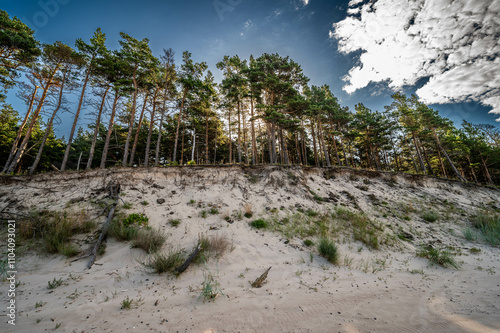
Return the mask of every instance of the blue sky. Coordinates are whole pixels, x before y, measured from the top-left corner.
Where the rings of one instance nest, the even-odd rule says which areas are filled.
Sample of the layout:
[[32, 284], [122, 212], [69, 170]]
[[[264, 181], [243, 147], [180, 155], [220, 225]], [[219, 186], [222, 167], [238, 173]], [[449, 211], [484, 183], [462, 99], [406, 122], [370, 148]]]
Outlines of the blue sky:
[[[495, 121], [500, 115], [487, 112], [500, 107], [498, 87], [483, 88], [489, 84], [470, 76], [472, 71], [481, 77], [492, 76], [494, 82], [499, 79], [498, 70], [493, 66], [498, 58], [496, 51], [481, 63], [481, 56], [472, 59], [483, 66], [465, 71], [463, 64], [470, 64], [471, 58], [456, 56], [465, 53], [444, 43], [435, 46], [439, 39], [428, 33], [419, 39], [433, 42], [406, 47], [408, 36], [399, 32], [412, 30], [401, 25], [413, 19], [411, 29], [426, 27], [426, 20], [434, 22], [434, 34], [441, 36], [447, 31], [467, 24], [458, 22], [455, 26], [435, 24], [442, 18], [429, 17], [425, 9], [411, 9], [400, 12], [408, 0], [353, 0], [349, 1], [307, 0], [237, 0], [171, 1], [147, 0], [139, 1], [115, 0], [103, 1], [51, 0], [29, 1], [9, 0], [3, 2], [1, 8], [13, 16], [17, 16], [36, 31], [36, 38], [47, 44], [59, 40], [73, 47], [77, 37], [88, 41], [98, 26], [106, 33], [108, 48], [117, 49], [120, 31], [139, 39], [148, 38], [154, 54], [159, 56], [164, 48], [174, 48], [178, 66], [184, 50], [191, 52], [195, 61], [206, 61], [218, 82], [222, 75], [214, 65], [226, 55], [237, 55], [246, 59], [252, 54], [257, 57], [266, 52], [289, 56], [300, 64], [313, 85], [328, 84], [342, 103], [353, 109], [355, 104], [361, 102], [371, 109], [382, 111], [384, 106], [391, 103], [390, 95], [398, 89], [408, 94], [418, 92], [422, 98], [458, 125], [465, 119], [470, 122], [500, 125]], [[499, 9], [496, 3], [500, 0], [484, 0], [483, 4], [487, 4], [486, 12]], [[447, 63], [439, 68], [428, 64], [440, 63], [438, 54], [447, 53]], [[8, 99], [21, 114], [24, 108], [11, 93]], [[416, 0], [426, 4], [441, 5], [452, 0]], [[469, 78], [480, 88], [460, 85]], [[58, 135], [68, 135], [69, 128], [59, 126]], [[474, 39], [474, 34], [462, 45], [469, 46], [469, 55]], [[446, 7], [459, 13], [470, 7]], [[70, 114], [62, 115], [63, 123], [70, 124]], [[90, 121], [85, 115], [79, 123], [84, 126]], [[466, 6], [467, 0], [456, 1]], [[398, 55], [392, 59], [388, 55]], [[434, 93], [443, 90], [443, 94]]]

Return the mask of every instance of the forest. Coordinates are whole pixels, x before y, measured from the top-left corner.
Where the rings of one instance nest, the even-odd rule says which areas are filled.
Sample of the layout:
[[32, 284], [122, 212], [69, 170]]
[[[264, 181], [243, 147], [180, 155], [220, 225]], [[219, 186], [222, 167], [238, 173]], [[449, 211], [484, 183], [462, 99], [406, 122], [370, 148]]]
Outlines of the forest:
[[[372, 111], [360, 102], [353, 110], [341, 105], [328, 86], [311, 86], [300, 65], [288, 57], [266, 53], [256, 57], [223, 56], [217, 66], [223, 76], [222, 82], [217, 82], [205, 62], [195, 63], [190, 52], [182, 52], [182, 63], [175, 64], [175, 51], [167, 47], [159, 56], [152, 53], [147, 38], [141, 40], [120, 32], [120, 49], [112, 50], [106, 46], [106, 35], [98, 28], [89, 42], [77, 38], [73, 47], [57, 41], [49, 45], [37, 41], [32, 30], [16, 17], [10, 18], [8, 12], [0, 11], [0, 148], [1, 174], [32, 174], [54, 170], [79, 170], [120, 166], [162, 167], [179, 165], [238, 164], [291, 164], [322, 167], [339, 166], [420, 174], [493, 185], [500, 185], [500, 131], [493, 125], [468, 123], [465, 119], [459, 128], [416, 97], [397, 93], [391, 96], [393, 102], [381, 111]], [[16, 110], [6, 102], [7, 93], [14, 90], [26, 109]], [[55, 133], [56, 126], [72, 130], [67, 138], [58, 138]], [[72, 115], [72, 123], [62, 123], [60, 116], [64, 112]], [[84, 115], [91, 120], [87, 128], [78, 127]]]

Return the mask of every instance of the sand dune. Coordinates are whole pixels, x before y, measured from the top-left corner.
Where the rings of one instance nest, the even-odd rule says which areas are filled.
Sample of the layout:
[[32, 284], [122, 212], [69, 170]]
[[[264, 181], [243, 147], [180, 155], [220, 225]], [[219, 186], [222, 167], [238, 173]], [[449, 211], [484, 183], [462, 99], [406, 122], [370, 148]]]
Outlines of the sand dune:
[[[42, 332], [55, 330], [67, 332], [500, 332], [500, 249], [487, 244], [479, 237], [476, 241], [466, 241], [462, 231], [470, 225], [470, 217], [481, 210], [494, 211], [499, 208], [500, 190], [427, 177], [336, 168], [332, 169], [270, 166], [250, 167], [184, 167], [161, 169], [116, 169], [44, 174], [30, 177], [0, 177], [0, 210], [21, 214], [37, 209], [84, 211], [101, 224], [107, 219], [98, 203], [106, 197], [106, 186], [110, 183], [120, 183], [122, 201], [118, 206], [123, 214], [142, 213], [148, 216], [150, 226], [164, 231], [168, 236], [163, 252], [174, 246], [191, 252], [201, 234], [225, 236], [232, 243], [230, 248], [220, 259], [212, 258], [205, 264], [192, 265], [180, 276], [153, 273], [141, 264], [149, 259], [146, 252], [109, 237], [105, 252], [91, 269], [85, 269], [88, 258], [75, 261], [60, 255], [40, 254], [33, 250], [17, 254], [18, 285], [17, 291], [18, 313], [15, 327], [7, 323], [7, 282], [2, 282], [0, 332]], [[317, 233], [304, 237], [290, 226], [298, 219], [312, 227], [319, 215], [331, 216], [340, 207], [357, 213], [362, 212], [380, 229], [378, 250], [355, 240], [350, 230], [339, 230], [332, 236], [339, 247], [340, 256], [339, 265], [334, 265], [319, 255], [317, 248], [304, 245], [304, 239], [318, 240]], [[461, 266], [460, 270], [430, 265], [428, 260], [415, 255], [422, 245], [450, 249]], [[214, 300], [205, 302], [200, 296], [204, 276], [209, 270], [221, 285], [221, 293]], [[271, 266], [266, 282], [261, 288], [252, 288], [250, 283]], [[248, 222], [259, 218], [266, 219], [273, 228], [256, 230]], [[433, 211], [439, 216], [436, 222], [427, 222], [421, 216], [427, 211]], [[121, 302], [127, 298], [141, 301], [127, 310], [121, 308]], [[55, 278], [65, 282], [55, 289], [48, 289], [47, 284]], [[85, 252], [93, 245], [78, 237], [81, 251]], [[168, 222], [173, 219], [181, 221], [175, 228]], [[254, 215], [245, 219], [243, 213], [250, 210]], [[132, 207], [124, 210], [123, 202]]]

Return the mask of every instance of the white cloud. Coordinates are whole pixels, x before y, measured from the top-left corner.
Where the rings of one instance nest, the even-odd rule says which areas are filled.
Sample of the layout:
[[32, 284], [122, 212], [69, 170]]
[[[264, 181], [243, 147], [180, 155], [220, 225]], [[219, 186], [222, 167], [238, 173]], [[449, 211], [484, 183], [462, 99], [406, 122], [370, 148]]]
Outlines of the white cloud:
[[307, 6], [309, 4], [310, 0], [301, 0], [301, 1], [303, 4], [303, 6]]
[[344, 78], [346, 84], [343, 89], [349, 93], [365, 87], [371, 82], [387, 82], [391, 88], [397, 90], [406, 85], [414, 85], [421, 77], [430, 79], [416, 94], [428, 104], [468, 101], [478, 101], [493, 108], [492, 113], [500, 114], [500, 4], [499, 0], [377, 0], [362, 4], [364, 0], [351, 0], [349, 4], [348, 15], [344, 20], [334, 24], [329, 36], [338, 40], [339, 52], [346, 53], [361, 51], [358, 64], [350, 70]]

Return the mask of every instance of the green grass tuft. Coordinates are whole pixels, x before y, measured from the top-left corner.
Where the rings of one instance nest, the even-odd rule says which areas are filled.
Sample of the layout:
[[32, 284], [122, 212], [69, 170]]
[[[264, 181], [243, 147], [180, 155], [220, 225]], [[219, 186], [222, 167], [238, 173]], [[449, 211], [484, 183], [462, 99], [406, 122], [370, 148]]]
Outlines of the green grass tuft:
[[421, 250], [417, 252], [417, 256], [429, 259], [432, 264], [437, 264], [442, 266], [446, 268], [451, 267], [451, 268], [460, 269], [460, 265], [456, 262], [452, 254], [447, 250], [430, 247], [426, 247], [421, 249]]
[[334, 264], [338, 263], [339, 256], [338, 249], [335, 243], [331, 240], [327, 238], [322, 238], [319, 243], [318, 245], [318, 249], [319, 253], [329, 261]]
[[259, 229], [264, 229], [268, 227], [268, 224], [266, 220], [262, 219], [258, 219], [253, 221], [249, 224], [254, 228]]
[[430, 223], [434, 222], [438, 220], [439, 216], [436, 212], [430, 211], [428, 211], [421, 215], [421, 217], [427, 222], [431, 222]]

